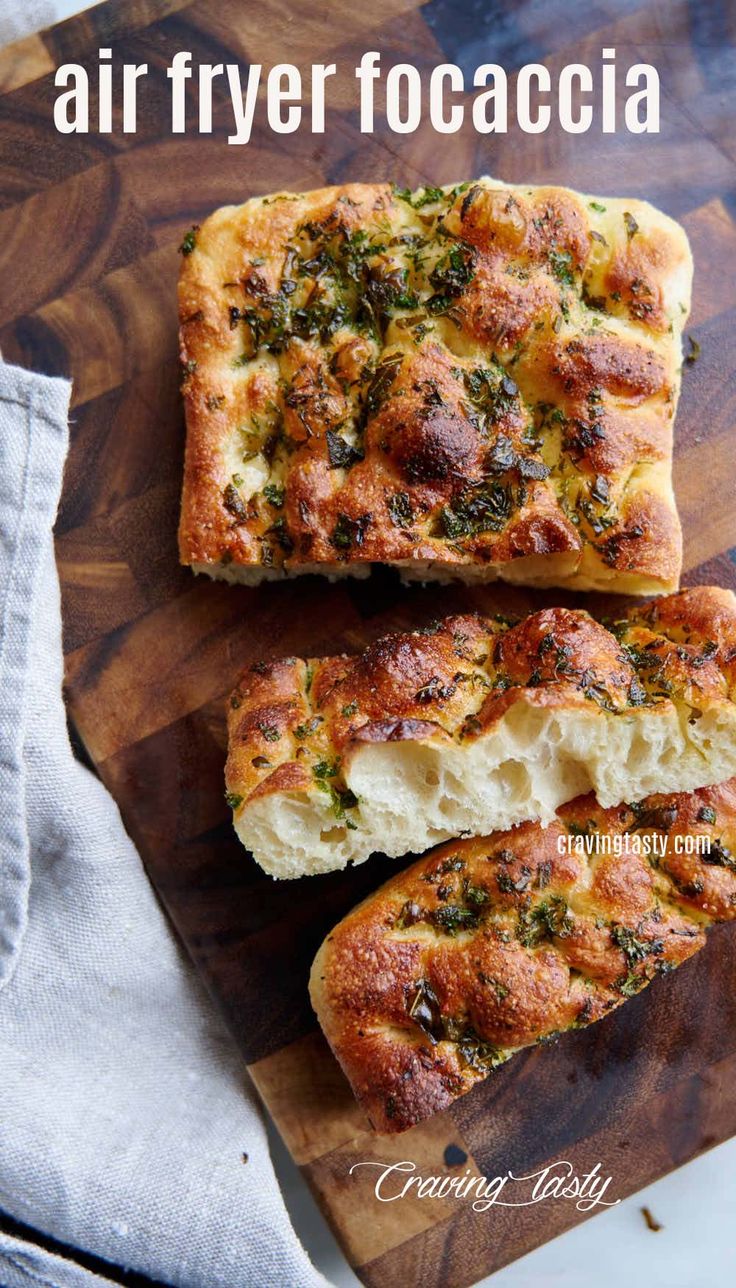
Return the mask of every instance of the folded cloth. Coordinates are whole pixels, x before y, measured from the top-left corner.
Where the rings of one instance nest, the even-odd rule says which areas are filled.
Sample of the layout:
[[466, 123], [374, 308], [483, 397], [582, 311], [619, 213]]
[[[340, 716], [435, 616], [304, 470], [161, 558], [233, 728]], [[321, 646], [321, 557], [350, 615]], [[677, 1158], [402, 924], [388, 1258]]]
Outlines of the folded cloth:
[[61, 1288], [110, 1288], [111, 1282], [81, 1267], [74, 1262], [27, 1242], [0, 1231], [0, 1267], [3, 1275], [1, 1288], [53, 1288], [57, 1285]]
[[[51, 535], [67, 442], [68, 384], [0, 365], [0, 823], [0, 1210], [59, 1241], [178, 1288], [306, 1288], [327, 1283], [308, 1260], [288, 1221], [269, 1157], [263, 1122], [236, 1050], [171, 933], [112, 800], [98, 780], [72, 757], [63, 710], [59, 593]], [[20, 1239], [0, 1235], [0, 1284], [69, 1288], [108, 1281]]]

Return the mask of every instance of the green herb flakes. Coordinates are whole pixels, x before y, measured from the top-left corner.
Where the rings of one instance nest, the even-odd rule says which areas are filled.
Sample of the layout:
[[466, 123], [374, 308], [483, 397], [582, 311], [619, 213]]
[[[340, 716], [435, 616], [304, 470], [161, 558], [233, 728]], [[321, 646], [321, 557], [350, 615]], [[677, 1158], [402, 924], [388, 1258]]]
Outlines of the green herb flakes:
[[245, 522], [248, 518], [248, 513], [247, 508], [240, 495], [233, 483], [228, 483], [223, 491], [223, 504], [230, 514], [239, 522]]
[[199, 230], [199, 225], [193, 225], [185, 234], [179, 248], [179, 253], [186, 257], [190, 255], [194, 250], [196, 246], [196, 235]]
[[575, 282], [572, 256], [569, 251], [559, 251], [551, 250], [548, 257], [553, 276], [561, 283], [568, 286], [574, 286]]
[[325, 434], [330, 468], [349, 468], [363, 459], [363, 453], [349, 443], [340, 434], [328, 429]]
[[399, 528], [409, 528], [413, 523], [415, 518], [409, 495], [405, 492], [400, 491], [390, 495], [387, 500], [387, 507], [391, 521]]
[[263, 722], [264, 723], [259, 723], [257, 727], [266, 741], [273, 742], [280, 740], [281, 734], [277, 726], [275, 725]]
[[285, 496], [285, 487], [274, 484], [267, 484], [263, 489], [263, 495], [268, 502], [277, 509], [283, 507]]
[[355, 518], [340, 512], [330, 539], [333, 546], [340, 551], [349, 551], [353, 546], [359, 547], [363, 544], [365, 533], [372, 520], [372, 515], [367, 513]]
[[630, 212], [626, 211], [623, 214], [623, 218], [626, 230], [627, 238], [630, 242], [639, 230], [639, 226], [637, 222]]

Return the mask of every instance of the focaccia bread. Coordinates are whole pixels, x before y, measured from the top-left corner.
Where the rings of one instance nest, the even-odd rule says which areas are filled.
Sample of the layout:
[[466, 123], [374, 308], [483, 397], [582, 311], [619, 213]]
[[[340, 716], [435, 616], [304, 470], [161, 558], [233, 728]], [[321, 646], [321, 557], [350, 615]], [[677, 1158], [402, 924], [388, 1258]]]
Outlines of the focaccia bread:
[[[380, 1132], [399, 1132], [445, 1108], [518, 1050], [598, 1021], [661, 974], [671, 971], [703, 946], [708, 923], [736, 918], [736, 779], [695, 793], [661, 796], [603, 811], [591, 795], [564, 806], [548, 829], [528, 823], [513, 831], [442, 846], [395, 877], [350, 913], [325, 940], [313, 964], [310, 986], [312, 1002], [326, 1036], [373, 1126]], [[677, 837], [710, 837], [710, 854], [676, 853]], [[607, 839], [612, 852], [595, 852]]]
[[480, 835], [536, 817], [547, 824], [560, 804], [592, 789], [605, 807], [660, 791], [692, 790], [736, 775], [736, 597], [728, 590], [702, 586], [630, 609], [624, 618], [604, 626], [582, 610], [545, 609], [516, 622], [469, 615], [449, 617], [419, 632], [387, 635], [356, 656], [255, 663], [241, 678], [230, 700], [226, 785], [238, 835], [266, 871], [281, 878], [327, 871], [365, 860], [376, 849], [392, 856], [416, 852], [456, 835]]
[[285, 573], [366, 574], [374, 561], [396, 566], [406, 579], [494, 580], [647, 594], [676, 589], [681, 565], [681, 534], [671, 486], [672, 427], [680, 386], [682, 328], [690, 307], [692, 260], [683, 228], [648, 204], [634, 199], [591, 198], [560, 187], [507, 186], [487, 179], [409, 193], [386, 184], [351, 184], [298, 194], [281, 193], [218, 210], [184, 239], [179, 298], [187, 441], [180, 537], [180, 559], [200, 573], [250, 584]]

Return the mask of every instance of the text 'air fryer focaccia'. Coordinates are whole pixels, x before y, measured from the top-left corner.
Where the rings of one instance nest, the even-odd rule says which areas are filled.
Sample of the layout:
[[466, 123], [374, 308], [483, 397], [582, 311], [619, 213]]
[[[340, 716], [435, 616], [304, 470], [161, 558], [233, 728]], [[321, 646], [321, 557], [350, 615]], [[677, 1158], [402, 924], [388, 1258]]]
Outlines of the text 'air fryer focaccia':
[[285, 573], [366, 574], [374, 561], [397, 566], [406, 579], [504, 580], [641, 594], [677, 589], [682, 543], [671, 483], [672, 427], [680, 386], [682, 328], [690, 307], [692, 264], [687, 239], [679, 225], [643, 201], [586, 197], [561, 187], [506, 186], [486, 178], [452, 187], [401, 191], [388, 184], [352, 184], [300, 194], [282, 193], [219, 210], [184, 238], [179, 300], [187, 443], [180, 540], [181, 561], [215, 577], [251, 583]]
[[605, 807], [660, 791], [692, 790], [736, 775], [736, 599], [731, 591], [701, 586], [629, 610], [621, 620], [602, 625], [583, 610], [546, 609], [515, 622], [468, 615], [450, 617], [421, 631], [384, 636], [358, 655], [256, 663], [245, 672], [230, 699], [226, 785], [238, 835], [266, 871], [280, 878], [338, 869], [378, 851], [394, 856], [421, 851], [452, 836], [480, 835], [530, 819], [549, 823], [560, 804], [591, 790]]
[[[598, 1021], [658, 976], [672, 970], [703, 946], [708, 923], [736, 918], [736, 779], [692, 794], [660, 796], [605, 811], [589, 796], [562, 807], [552, 825], [524, 824], [514, 831], [443, 846], [396, 876], [349, 914], [323, 943], [312, 969], [310, 992], [322, 1029], [373, 1125], [380, 1132], [399, 1132], [443, 1109], [520, 1049]], [[657, 851], [595, 851], [607, 837], [633, 845], [655, 835]], [[676, 836], [710, 837], [710, 853], [700, 855], [676, 852]], [[571, 839], [580, 850], [563, 849]]]

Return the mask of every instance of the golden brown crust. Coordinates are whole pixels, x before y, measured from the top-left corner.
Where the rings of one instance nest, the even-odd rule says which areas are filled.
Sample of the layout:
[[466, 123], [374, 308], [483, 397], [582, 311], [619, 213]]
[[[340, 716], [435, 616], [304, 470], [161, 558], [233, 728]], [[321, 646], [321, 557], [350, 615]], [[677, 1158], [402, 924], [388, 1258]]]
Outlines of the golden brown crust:
[[[315, 959], [309, 989], [322, 1029], [376, 1131], [399, 1132], [445, 1108], [518, 1050], [601, 1019], [661, 974], [672, 970], [704, 945], [707, 925], [736, 917], [736, 779], [692, 793], [661, 796], [603, 811], [593, 797], [582, 797], [561, 808], [549, 828], [530, 823], [484, 838], [454, 842], [435, 850], [385, 884], [355, 909], [330, 933]], [[710, 854], [677, 854], [678, 837], [710, 837]], [[650, 853], [640, 852], [654, 837], [659, 849]]]
[[[731, 709], [736, 695], [736, 600], [732, 592], [715, 587], [697, 587], [632, 608], [619, 621], [602, 624], [580, 609], [548, 608], [515, 622], [472, 615], [452, 615], [424, 630], [383, 636], [356, 656], [258, 663], [243, 675], [230, 700], [227, 785], [238, 820], [245, 817], [254, 793], [277, 795], [285, 789], [273, 770], [288, 763], [298, 764], [307, 774], [307, 795], [331, 787], [339, 796], [346, 792], [345, 772], [356, 749], [366, 742], [431, 741], [464, 748], [493, 732], [514, 703], [619, 714], [629, 719], [643, 712], [665, 714], [686, 707], [695, 722], [708, 710]], [[347, 815], [360, 823], [360, 805], [353, 802]]]
[[187, 445], [180, 537], [181, 561], [228, 579], [313, 570], [358, 572], [374, 561], [398, 564], [408, 577], [473, 576], [650, 592], [677, 586], [682, 542], [671, 486], [672, 423], [679, 390], [680, 336], [689, 305], [692, 260], [683, 230], [645, 203], [590, 199], [565, 189], [509, 187], [487, 180], [404, 195], [385, 184], [350, 184], [299, 195], [279, 194], [218, 211], [185, 240], [179, 295]]

